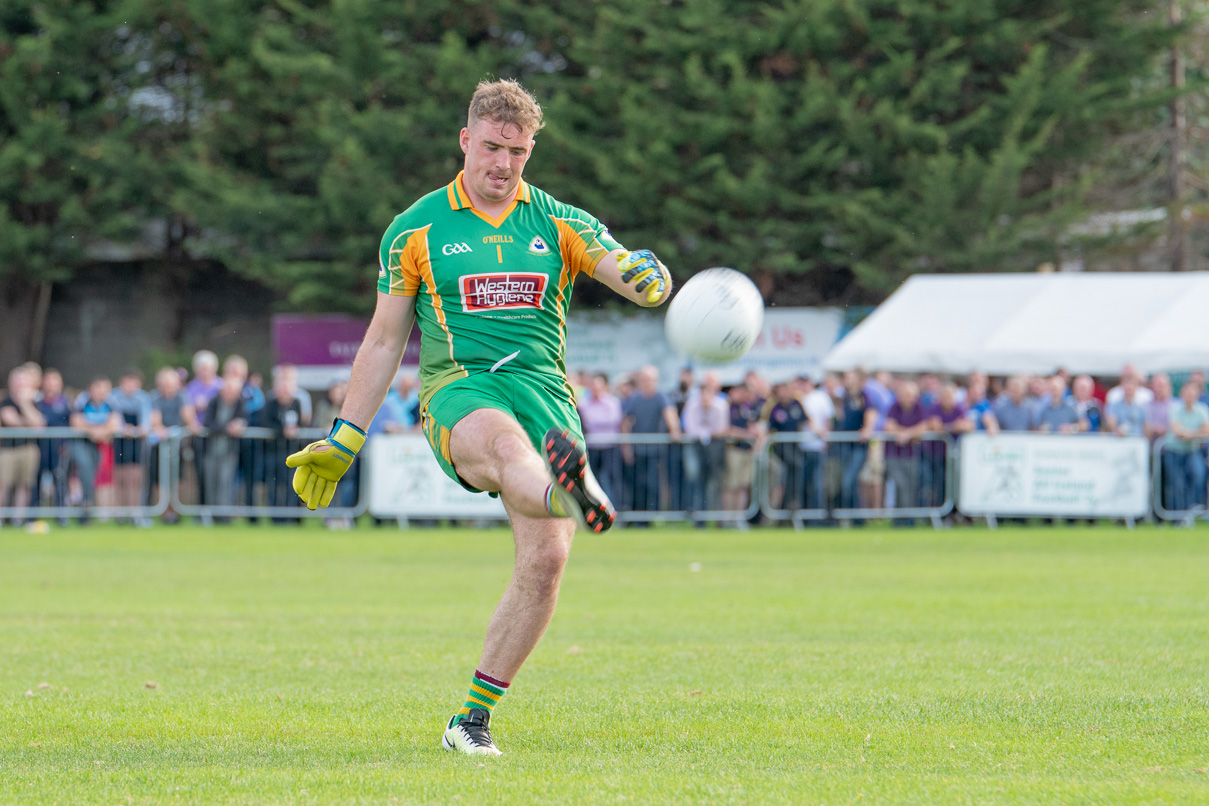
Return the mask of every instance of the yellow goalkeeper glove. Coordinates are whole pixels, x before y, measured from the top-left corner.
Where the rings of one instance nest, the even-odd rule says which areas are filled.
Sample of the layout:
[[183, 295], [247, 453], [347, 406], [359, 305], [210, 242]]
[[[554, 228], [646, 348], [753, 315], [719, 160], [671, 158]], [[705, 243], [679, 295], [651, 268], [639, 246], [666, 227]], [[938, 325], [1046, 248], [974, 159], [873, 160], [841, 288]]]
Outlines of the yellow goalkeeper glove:
[[617, 258], [622, 281], [633, 286], [637, 292], [647, 291], [646, 299], [649, 304], [656, 305], [662, 303], [671, 289], [672, 281], [668, 270], [650, 250], [643, 249], [621, 254]]
[[335, 419], [330, 435], [326, 439], [309, 444], [302, 450], [287, 457], [286, 466], [296, 468], [293, 479], [293, 489], [310, 510], [328, 506], [333, 498], [338, 482], [351, 465], [366, 439], [365, 432], [345, 420]]

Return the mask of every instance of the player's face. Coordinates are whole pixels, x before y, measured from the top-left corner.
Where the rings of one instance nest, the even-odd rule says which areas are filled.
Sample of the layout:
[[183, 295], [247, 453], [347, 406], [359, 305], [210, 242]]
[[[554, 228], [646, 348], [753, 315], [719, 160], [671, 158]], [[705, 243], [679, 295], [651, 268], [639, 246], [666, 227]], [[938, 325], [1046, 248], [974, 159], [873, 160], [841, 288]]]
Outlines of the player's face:
[[502, 123], [488, 119], [480, 119], [461, 131], [460, 144], [465, 155], [464, 180], [471, 195], [486, 203], [510, 202], [515, 196], [524, 167], [532, 151], [534, 141], [531, 133], [513, 124]]

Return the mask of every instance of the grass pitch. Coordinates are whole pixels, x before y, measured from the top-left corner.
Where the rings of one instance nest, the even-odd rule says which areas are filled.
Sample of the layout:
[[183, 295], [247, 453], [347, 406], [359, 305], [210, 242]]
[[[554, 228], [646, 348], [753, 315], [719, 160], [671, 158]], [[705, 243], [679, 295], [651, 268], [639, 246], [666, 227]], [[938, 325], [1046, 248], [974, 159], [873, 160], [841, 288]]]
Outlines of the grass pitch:
[[460, 703], [480, 650], [483, 628], [510, 572], [510, 541], [505, 531], [235, 528], [212, 529], [0, 531], [0, 803], [977, 803], [1209, 803], [1209, 530], [1143, 528], [790, 531], [631, 530], [578, 539], [553, 627], [496, 712], [494, 733], [506, 756], [493, 762], [452, 756], [437, 747], [444, 721]]

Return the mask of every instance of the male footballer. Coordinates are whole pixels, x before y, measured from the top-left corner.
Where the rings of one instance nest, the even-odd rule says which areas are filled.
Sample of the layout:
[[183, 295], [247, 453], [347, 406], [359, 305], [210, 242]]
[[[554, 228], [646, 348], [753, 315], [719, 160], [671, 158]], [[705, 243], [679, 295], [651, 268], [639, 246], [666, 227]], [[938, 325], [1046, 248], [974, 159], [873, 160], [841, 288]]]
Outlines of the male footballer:
[[500, 755], [489, 734], [490, 715], [550, 623], [576, 525], [600, 533], [612, 526], [616, 511], [589, 471], [581, 425], [565, 370], [566, 320], [574, 279], [584, 273], [643, 307], [665, 303], [671, 291], [671, 275], [649, 250], [626, 251], [595, 218], [522, 181], [522, 173], [543, 123], [540, 105], [518, 82], [503, 80], [478, 84], [460, 138], [465, 167], [450, 184], [424, 196], [393, 221], [381, 241], [377, 307], [354, 363], [346, 399], [328, 437], [289, 457], [296, 492], [311, 509], [330, 504], [337, 483], [365, 441], [365, 428], [372, 421], [397, 371], [414, 319], [421, 331], [420, 406], [423, 431], [442, 470], [469, 491], [499, 494], [510, 518], [516, 547], [513, 576], [489, 623], [482, 655], [463, 706], [448, 722], [441, 746], [468, 754]]

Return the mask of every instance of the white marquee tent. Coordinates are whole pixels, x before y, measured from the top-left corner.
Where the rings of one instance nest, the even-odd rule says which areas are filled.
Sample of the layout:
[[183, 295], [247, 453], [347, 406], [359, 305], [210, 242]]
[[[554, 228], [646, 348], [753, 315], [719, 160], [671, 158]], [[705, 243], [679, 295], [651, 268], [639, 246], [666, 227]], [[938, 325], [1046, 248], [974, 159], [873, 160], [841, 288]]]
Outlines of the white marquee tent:
[[1091, 273], [964, 275], [920, 275], [912, 277], [882, 305], [830, 350], [823, 363], [828, 371], [860, 367], [905, 372], [934, 371], [958, 374], [980, 369], [991, 374], [1048, 373], [1061, 366], [1071, 371], [1116, 376], [1127, 361], [1143, 372], [1209, 367], [1209, 272], [1190, 273]]

